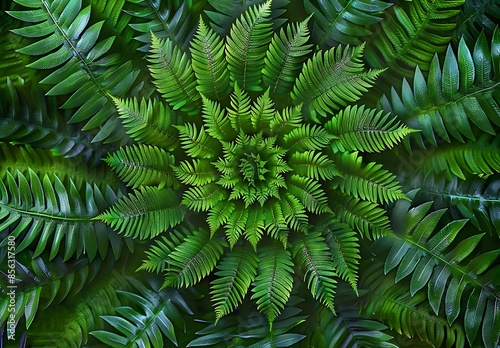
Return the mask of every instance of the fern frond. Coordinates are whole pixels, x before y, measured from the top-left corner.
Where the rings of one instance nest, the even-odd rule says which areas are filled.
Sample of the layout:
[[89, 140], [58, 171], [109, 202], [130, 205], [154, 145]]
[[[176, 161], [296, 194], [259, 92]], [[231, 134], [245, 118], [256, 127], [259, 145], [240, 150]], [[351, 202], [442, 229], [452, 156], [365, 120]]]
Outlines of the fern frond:
[[[37, 38], [35, 42], [18, 50], [24, 54], [41, 57], [29, 64], [30, 68], [54, 70], [40, 83], [52, 85], [47, 95], [70, 95], [62, 107], [66, 109], [79, 108], [68, 121], [72, 123], [88, 121], [83, 129], [93, 131], [93, 142], [111, 141], [115, 142], [123, 140], [123, 134], [110, 95], [121, 96], [128, 92], [139, 73], [133, 69], [132, 62], [114, 55], [106, 55], [113, 44], [114, 36], [98, 41], [104, 21], [88, 26], [91, 13], [90, 6], [83, 8], [81, 0], [57, 0], [41, 2], [30, 0], [18, 2], [31, 8], [29, 10], [9, 11], [10, 15], [22, 21], [35, 24], [15, 30], [19, 35]], [[58, 10], [66, 7], [65, 11]]]
[[360, 252], [359, 239], [356, 234], [356, 233], [351, 227], [335, 218], [331, 215], [328, 215], [327, 217], [320, 221], [314, 229], [322, 231], [322, 233], [327, 243], [330, 248], [335, 271], [341, 278], [349, 283], [355, 292], [358, 295], [358, 289], [357, 285], [358, 281], [358, 269], [361, 257]]
[[338, 170], [342, 173], [342, 177], [337, 177], [332, 180], [332, 187], [339, 190], [343, 193], [364, 200], [382, 204], [386, 203], [390, 203], [400, 199], [408, 199], [401, 189], [401, 187], [397, 181], [395, 175], [383, 168], [381, 164], [371, 162], [362, 168], [362, 158], [357, 152], [351, 153], [346, 152], [339, 156], [336, 162], [338, 166]]
[[298, 76], [302, 67], [302, 64], [311, 50], [312, 44], [306, 44], [309, 38], [309, 31], [307, 27], [310, 17], [300, 23], [290, 24], [284, 29], [282, 28], [279, 33], [275, 33], [266, 53], [265, 62], [262, 72], [264, 85], [270, 88], [271, 94], [282, 95], [287, 93], [292, 89], [294, 81]]
[[429, 70], [429, 64], [434, 54], [444, 52], [453, 35], [453, 31], [456, 25], [454, 19], [460, 11], [459, 7], [463, 4], [465, 0], [440, 0], [436, 1], [426, 0], [419, 0], [393, 6], [390, 11], [386, 11], [386, 16], [381, 24], [382, 32], [369, 39], [365, 54], [365, 58], [370, 66], [376, 68], [382, 68], [389, 67], [390, 71], [398, 74], [407, 71], [407, 67], [414, 68], [418, 66], [424, 71]]
[[469, 179], [465, 181], [460, 180], [456, 177], [449, 181], [442, 175], [421, 175], [414, 183], [420, 188], [417, 199], [430, 200], [435, 200], [437, 207], [444, 207], [448, 208], [453, 219], [467, 219], [477, 228], [482, 231], [487, 231], [490, 233], [495, 233], [500, 236], [500, 201], [498, 198], [498, 192], [500, 185], [500, 181], [495, 176], [487, 179]]
[[231, 126], [231, 122], [224, 109], [221, 110], [221, 105], [217, 102], [209, 100], [208, 98], [202, 97], [203, 101], [203, 118], [206, 128], [207, 133], [213, 138], [223, 141], [227, 141], [234, 140], [237, 133], [236, 133], [235, 129]]
[[301, 176], [316, 180], [330, 180], [337, 176], [341, 175], [334, 162], [330, 159], [328, 155], [313, 151], [306, 151], [302, 152], [295, 152], [290, 158], [288, 162], [294, 173]]
[[288, 192], [297, 198], [307, 210], [316, 214], [324, 212], [330, 211], [326, 194], [319, 182], [313, 179], [293, 174], [290, 178], [287, 183]]
[[257, 271], [257, 276], [253, 284], [252, 292], [254, 293], [251, 298], [256, 300], [258, 310], [265, 314], [268, 319], [272, 331], [272, 323], [278, 316], [283, 309], [290, 296], [293, 284], [293, 264], [289, 250], [282, 249], [282, 246], [276, 244], [261, 248], [258, 254], [259, 259], [259, 263]]
[[177, 194], [173, 190], [166, 188], [161, 189], [156, 187], [142, 186], [138, 189], [119, 200], [105, 212], [94, 218], [97, 220], [103, 221], [118, 232], [127, 237], [143, 239], [152, 238], [178, 224], [184, 220], [185, 210], [178, 202]]
[[166, 186], [168, 187], [173, 185], [175, 180], [174, 173], [171, 168], [174, 163], [174, 157], [163, 150], [164, 149], [141, 144], [121, 148], [115, 152], [108, 155], [105, 161], [129, 187], [136, 188], [140, 186], [156, 186], [161, 189]]
[[339, 194], [338, 201], [334, 202], [332, 208], [334, 212], [339, 218], [342, 221], [358, 232], [364, 237], [370, 239], [377, 239], [391, 232], [388, 218], [385, 214], [385, 210], [373, 202], [365, 201], [350, 196]]
[[[176, 335], [175, 324], [179, 322], [184, 322], [181, 312], [185, 312], [189, 309], [181, 295], [177, 290], [171, 289], [166, 289], [158, 292], [156, 289], [150, 289], [141, 284], [134, 292], [128, 291], [116, 290], [123, 305], [115, 307], [115, 315], [104, 315], [100, 317], [112, 327], [117, 329], [119, 333], [103, 330], [94, 330], [90, 334], [95, 337], [108, 346], [116, 346], [118, 345], [130, 347], [135, 346], [162, 347], [170, 342], [178, 347], [178, 341]], [[164, 342], [164, 338], [169, 340]]]
[[[77, 186], [71, 179], [62, 181], [55, 173], [45, 173], [41, 176], [28, 167], [26, 175], [19, 170], [5, 171], [0, 179], [0, 231], [9, 231], [9, 235], [16, 238], [16, 253], [36, 244], [33, 257], [39, 256], [46, 250], [49, 254], [49, 260], [54, 259], [57, 255], [62, 254], [64, 261], [76, 255], [88, 254], [89, 259], [93, 260], [99, 251], [101, 257], [105, 256], [108, 251], [107, 238], [113, 245], [113, 251], [122, 247], [123, 240], [109, 232], [104, 239], [101, 234], [107, 232], [105, 226], [98, 222], [93, 221], [94, 217], [117, 200], [116, 193], [108, 187], [103, 193], [97, 186], [87, 182]], [[0, 247], [5, 247], [9, 241], [6, 235], [0, 244]]]
[[192, 66], [191, 60], [187, 54], [183, 52], [169, 39], [164, 40], [151, 33], [151, 47], [148, 54], [149, 68], [151, 75], [154, 79], [157, 90], [168, 103], [173, 110], [180, 110], [185, 112], [189, 115], [195, 115], [199, 113], [201, 106], [200, 95], [196, 89], [196, 81]]
[[364, 44], [353, 48], [340, 46], [332, 48], [324, 52], [319, 52], [306, 62], [293, 88], [291, 97], [295, 104], [303, 103], [311, 119], [319, 123], [320, 119], [344, 107], [349, 103], [357, 101], [361, 97], [362, 93], [367, 91], [373, 84], [381, 70], [374, 70], [364, 71], [364, 65], [362, 60]]
[[281, 112], [276, 111], [274, 118], [270, 122], [270, 127], [271, 131], [275, 134], [287, 134], [293, 129], [300, 127], [301, 123], [303, 120], [301, 109], [302, 109], [302, 104], [294, 107], [288, 107], [284, 108]]
[[291, 151], [299, 151], [299, 152], [311, 150], [322, 150], [333, 140], [333, 136], [326, 131], [323, 127], [316, 125], [306, 124], [293, 129], [284, 135], [283, 140], [283, 144]]
[[254, 131], [257, 132], [261, 131], [265, 131], [269, 129], [270, 121], [275, 117], [274, 103], [269, 96], [269, 88], [262, 95], [258, 97], [256, 101], [252, 106], [250, 112], [250, 118], [252, 125]]
[[280, 201], [280, 206], [286, 223], [291, 229], [301, 231], [305, 230], [307, 225], [308, 219], [305, 208], [298, 198], [291, 194], [287, 193]]
[[192, 187], [183, 193], [182, 203], [190, 209], [197, 211], [206, 211], [212, 208], [225, 198], [226, 194], [224, 190], [219, 186], [212, 182], [204, 185]]
[[220, 151], [221, 144], [206, 134], [204, 126], [200, 126], [199, 131], [195, 123], [188, 123], [187, 124], [176, 126], [175, 127], [179, 132], [179, 137], [182, 147], [190, 157], [202, 159], [215, 159]]
[[498, 138], [495, 138], [491, 144], [489, 140], [490, 136], [484, 133], [477, 141], [468, 141], [464, 144], [440, 144], [439, 147], [432, 152], [432, 156], [426, 156], [418, 170], [424, 173], [428, 173], [432, 171], [436, 174], [444, 173], [448, 181], [453, 181], [455, 176], [463, 180], [467, 180], [471, 174], [480, 178], [484, 178], [500, 172], [500, 150], [498, 147]]
[[251, 100], [248, 94], [235, 83], [234, 86], [234, 91], [231, 95], [230, 100], [231, 108], [228, 108], [228, 113], [231, 124], [233, 129], [240, 133], [242, 131], [246, 133], [251, 133], [253, 129], [251, 121]]
[[403, 287], [395, 285], [393, 279], [379, 272], [380, 268], [370, 267], [366, 279], [363, 279], [363, 283], [367, 285], [371, 295], [364, 309], [364, 313], [373, 313], [375, 317], [384, 322], [397, 332], [414, 340], [419, 339], [428, 344], [441, 347], [465, 347], [465, 336], [462, 328], [458, 325], [450, 325], [444, 318], [433, 315], [426, 301], [425, 294], [421, 293], [415, 294], [411, 294]]
[[113, 98], [114, 103], [122, 121], [124, 128], [131, 138], [137, 142], [171, 149], [175, 148], [178, 142], [174, 129], [170, 126], [175, 120], [175, 116], [172, 110], [166, 107], [159, 101], [155, 99], [146, 101], [144, 99], [139, 102], [136, 98], [124, 99]]
[[187, 185], [204, 185], [214, 181], [219, 177], [216, 170], [212, 163], [207, 160], [193, 160], [191, 163], [187, 161], [181, 162], [178, 166], [173, 169], [177, 178], [183, 183]]
[[[500, 77], [498, 73], [492, 75], [493, 57], [498, 61], [498, 54], [492, 54], [488, 43], [482, 34], [478, 39], [472, 53], [461, 39], [457, 55], [449, 45], [443, 64], [439, 64], [439, 59], [436, 54], [431, 62], [427, 80], [418, 66], [415, 70], [412, 87], [404, 79], [400, 97], [393, 88], [391, 95], [391, 103], [392, 109], [406, 124], [415, 129], [422, 131], [416, 135], [436, 146], [439, 140], [436, 135], [448, 142], [453, 138], [464, 143], [464, 137], [475, 141], [478, 130], [495, 136], [496, 132], [493, 125], [500, 126], [500, 118], [496, 110], [500, 108], [497, 93], [500, 87]], [[490, 45], [497, 45], [500, 40], [500, 30], [497, 29], [497, 35]]]
[[239, 84], [244, 90], [253, 91], [261, 91], [259, 86], [262, 76], [262, 70], [267, 48], [272, 36], [272, 24], [270, 20], [271, 8], [271, 1], [267, 0], [263, 5], [251, 7], [240, 16], [232, 26], [226, 44], [226, 56], [231, 78], [235, 84]]
[[189, 287], [194, 285], [213, 271], [217, 263], [223, 252], [224, 242], [217, 238], [210, 238], [208, 231], [201, 230], [199, 231], [194, 231], [168, 255], [165, 279], [162, 289], [170, 286], [179, 287]]
[[[475, 250], [484, 234], [470, 235], [459, 242], [454, 240], [468, 221], [464, 220], [453, 220], [438, 230], [437, 225], [445, 210], [437, 210], [427, 214], [431, 206], [431, 201], [411, 209], [408, 213], [402, 234], [392, 236], [393, 244], [387, 256], [384, 267], [385, 273], [397, 267], [396, 283], [411, 274], [410, 291], [412, 296], [427, 285], [429, 305], [438, 316], [441, 303], [444, 302], [446, 318], [450, 325], [456, 320], [460, 313], [461, 297], [468, 297], [468, 303], [464, 314], [465, 330], [467, 339], [472, 346], [482, 322], [486, 319], [490, 320], [499, 314], [495, 304], [499, 303], [500, 295], [494, 290], [500, 283], [496, 280], [491, 279], [491, 272], [496, 274], [499, 270], [499, 266], [494, 263], [500, 254], [500, 249], [479, 253]], [[496, 346], [500, 337], [500, 332], [495, 335], [491, 336], [491, 327], [487, 328], [483, 325], [483, 332], [488, 334], [483, 336], [483, 343], [489, 347]], [[485, 312], [487, 306], [491, 312]]]
[[495, 1], [489, 0], [470, 0], [464, 2], [460, 13], [457, 17], [457, 27], [455, 30], [455, 39], [458, 40], [463, 37], [467, 43], [473, 44], [480, 35], [483, 30], [487, 37], [492, 37], [496, 27], [500, 21], [500, 4]]
[[359, 107], [356, 105], [352, 107], [348, 106], [342, 110], [329, 121], [325, 124], [325, 128], [336, 137], [333, 143], [333, 149], [340, 152], [351, 151], [380, 152], [393, 147], [399, 143], [405, 137], [414, 131], [405, 125], [401, 125], [396, 117], [391, 117], [390, 113], [377, 112], [373, 109], [368, 109], [363, 106]]
[[378, 0], [339, 0], [317, 1], [305, 0], [304, 5], [305, 9], [308, 14], [313, 14], [314, 22], [313, 37], [315, 42], [321, 47], [330, 47], [335, 46], [339, 43], [357, 45], [361, 44], [362, 38], [372, 34], [371, 27], [382, 20], [381, 15], [393, 4]]
[[169, 38], [174, 44], [186, 49], [188, 49], [189, 39], [195, 30], [197, 15], [195, 8], [192, 3], [182, 2], [168, 2], [141, 0], [128, 0], [126, 1], [135, 5], [126, 9], [125, 12], [133, 17], [129, 26], [139, 34], [133, 38], [143, 44], [138, 50], [144, 52], [148, 52], [151, 44], [151, 32], [160, 38]]
[[331, 256], [330, 250], [321, 232], [312, 232], [307, 235], [301, 236], [299, 240], [295, 241], [292, 251], [292, 255], [295, 260], [298, 267], [303, 268], [305, 272], [304, 279], [313, 296], [329, 309], [334, 312], [334, 299], [337, 281], [336, 280], [337, 274], [335, 271], [335, 266]]
[[253, 250], [240, 248], [235, 248], [225, 256], [217, 266], [218, 271], [214, 274], [218, 277], [211, 282], [211, 292], [213, 305], [216, 317], [216, 322], [221, 318], [235, 310], [242, 302], [251, 284], [255, 279], [257, 272], [258, 258]]
[[91, 142], [92, 132], [82, 131], [79, 125], [66, 123], [65, 119], [67, 112], [58, 111], [57, 98], [53, 96], [44, 96], [42, 89], [38, 86], [28, 84], [21, 87], [16, 87], [11, 79], [7, 78], [6, 85], [3, 89], [0, 124], [0, 140], [50, 149], [54, 155], [62, 156], [69, 158], [80, 156], [85, 163], [92, 160], [92, 164], [96, 165], [102, 155], [110, 146]]
[[257, 205], [252, 205], [248, 211], [248, 216], [246, 220], [246, 225], [243, 234], [245, 238], [252, 246], [257, 251], [257, 245], [261, 238], [264, 232], [265, 222], [264, 220], [265, 218], [263, 214], [263, 208]]
[[149, 249], [145, 251], [147, 258], [136, 271], [144, 270], [150, 272], [158, 273], [163, 272], [166, 268], [167, 258], [179, 244], [181, 244], [189, 233], [189, 231], [183, 228], [177, 228], [169, 232], [168, 236], [162, 236], [155, 240], [156, 244], [149, 247]]
[[229, 94], [230, 84], [229, 72], [227, 69], [227, 64], [225, 56], [225, 48], [224, 43], [221, 37], [217, 35], [214, 31], [206, 26], [201, 18], [196, 33], [192, 40], [190, 49], [193, 69], [196, 75], [198, 84], [196, 88], [203, 96], [210, 99], [223, 100]]

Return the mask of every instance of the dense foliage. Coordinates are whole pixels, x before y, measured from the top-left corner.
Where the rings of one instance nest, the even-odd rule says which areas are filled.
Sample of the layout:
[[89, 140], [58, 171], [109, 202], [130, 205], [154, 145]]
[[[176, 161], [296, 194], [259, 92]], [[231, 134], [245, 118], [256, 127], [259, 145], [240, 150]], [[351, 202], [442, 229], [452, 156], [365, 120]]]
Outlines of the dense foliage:
[[0, 210], [0, 346], [215, 347], [498, 347], [500, 336], [500, 142], [500, 28], [500, 6], [493, 0], [416, 0], [405, 2], [378, 0], [257, 0], [153, 1], [131, 0], [19, 0], [2, 6], [0, 26]]

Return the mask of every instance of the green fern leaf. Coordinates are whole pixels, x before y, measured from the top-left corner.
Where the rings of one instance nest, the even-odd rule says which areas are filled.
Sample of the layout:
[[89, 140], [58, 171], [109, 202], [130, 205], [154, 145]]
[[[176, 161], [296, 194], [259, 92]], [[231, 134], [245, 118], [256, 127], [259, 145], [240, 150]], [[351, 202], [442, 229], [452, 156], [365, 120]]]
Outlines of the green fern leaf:
[[[208, 213], [207, 222], [209, 225], [212, 237], [219, 228], [228, 222], [229, 219], [234, 217], [233, 213], [235, 209], [235, 204], [231, 201], [222, 201], [216, 204]], [[233, 245], [231, 242], [231, 240], [229, 245]]]
[[326, 155], [319, 152], [311, 151], [306, 151], [302, 152], [296, 152], [290, 157], [289, 164], [293, 170], [294, 173], [301, 176], [316, 180], [330, 180], [337, 176], [340, 176], [341, 174], [332, 160]]
[[[123, 139], [123, 135], [110, 95], [120, 96], [126, 93], [131, 87], [139, 72], [133, 70], [132, 62], [112, 55], [106, 55], [113, 44], [114, 36], [98, 41], [104, 21], [98, 22], [87, 27], [91, 14], [90, 5], [82, 9], [82, 0], [57, 0], [45, 2], [29, 1], [19, 1], [20, 4], [30, 7], [29, 11], [9, 11], [10, 15], [22, 21], [36, 24], [20, 29], [19, 34], [38, 38], [35, 42], [19, 50], [23, 55], [42, 56], [27, 66], [37, 69], [53, 69], [55, 70], [40, 82], [52, 86], [47, 95], [71, 95], [61, 107], [67, 109], [78, 108], [69, 121], [71, 123], [88, 121], [83, 130], [94, 130], [93, 142], [100, 142], [106, 140], [115, 142]], [[59, 11], [63, 7], [66, 11]]]
[[234, 212], [227, 218], [227, 222], [225, 226], [226, 230], [226, 234], [230, 247], [233, 248], [236, 244], [241, 235], [243, 235], [245, 228], [247, 224], [249, 213], [249, 209], [244, 209], [241, 204], [230, 205], [230, 207], [234, 207]]
[[266, 53], [265, 62], [262, 72], [264, 85], [270, 88], [272, 94], [282, 95], [286, 94], [292, 89], [294, 81], [298, 77], [303, 62], [311, 51], [312, 44], [306, 44], [309, 38], [309, 31], [307, 25], [310, 17], [305, 20], [297, 24], [289, 24], [285, 29], [281, 29], [279, 33], [275, 33], [268, 49]]
[[184, 125], [176, 126], [175, 127], [179, 132], [179, 137], [182, 147], [190, 157], [202, 159], [215, 159], [220, 150], [221, 144], [206, 134], [204, 126], [200, 126], [199, 132], [196, 125], [192, 123], [189, 123]]
[[269, 88], [264, 94], [258, 97], [256, 101], [252, 106], [250, 112], [250, 118], [254, 132], [263, 131], [269, 129], [270, 121], [274, 118], [275, 114], [274, 107], [274, 102], [270, 99], [269, 94]]
[[297, 175], [292, 175], [287, 184], [288, 192], [296, 197], [304, 206], [309, 211], [318, 214], [324, 212], [330, 211], [326, 195], [320, 183], [315, 180]]
[[231, 122], [226, 113], [224, 109], [222, 111], [220, 104], [216, 102], [210, 100], [207, 98], [203, 97], [203, 117], [206, 127], [206, 131], [212, 138], [217, 139], [223, 141], [227, 141], [234, 140], [236, 133], [235, 129], [231, 126]]
[[225, 198], [226, 195], [224, 190], [219, 186], [213, 183], [209, 183], [204, 185], [192, 187], [185, 192], [182, 199], [182, 204], [186, 205], [190, 209], [197, 211], [206, 211], [212, 208]]
[[305, 269], [305, 273], [304, 278], [314, 298], [318, 299], [322, 303], [330, 310], [334, 312], [334, 298], [336, 286], [336, 276], [335, 267], [327, 244], [320, 232], [312, 232], [295, 242], [292, 252], [292, 255], [296, 261], [296, 265]]
[[311, 118], [318, 123], [321, 117], [325, 117], [329, 114], [344, 107], [349, 103], [356, 101], [361, 97], [362, 93], [367, 91], [373, 84], [381, 70], [371, 70], [367, 72], [363, 71], [364, 66], [362, 59], [364, 45], [352, 48], [339, 46], [324, 52], [319, 52], [306, 62], [299, 77], [296, 81], [291, 94], [292, 99], [296, 104], [303, 103]]
[[134, 140], [138, 142], [165, 148], [172, 149], [176, 147], [178, 141], [171, 124], [175, 119], [173, 112], [162, 103], [155, 99], [147, 101], [143, 99], [139, 102], [136, 98], [124, 99], [113, 98], [114, 102], [127, 133]]
[[367, 109], [363, 106], [347, 106], [344, 110], [340, 111], [335, 117], [325, 124], [325, 128], [336, 137], [333, 143], [333, 149], [340, 152], [353, 151], [380, 152], [393, 147], [401, 141], [406, 136], [414, 131], [406, 126], [401, 124], [395, 117], [391, 118], [389, 112], [384, 115], [382, 111], [377, 112], [372, 109]]
[[143, 0], [127, 0], [128, 3], [132, 3], [135, 5], [123, 11], [134, 17], [129, 25], [134, 30], [140, 34], [133, 38], [143, 44], [138, 50], [144, 52], [148, 52], [151, 44], [151, 32], [155, 34], [157, 37], [168, 38], [175, 44], [185, 49], [188, 49], [189, 40], [196, 27], [197, 11], [192, 3], [175, 1], [176, 2], [167, 2]]
[[[12, 174], [8, 171], [4, 172], [0, 181], [0, 215], [2, 219], [0, 226], [0, 232], [8, 231], [10, 236], [16, 238], [16, 254], [37, 243], [32, 257], [37, 257], [47, 250], [50, 261], [60, 254], [67, 260], [74, 256], [79, 257], [84, 253], [88, 254], [89, 259], [93, 260], [99, 251], [100, 257], [105, 257], [108, 251], [109, 244], [105, 243], [107, 238], [113, 246], [113, 250], [123, 247], [123, 240], [109, 233], [106, 239], [101, 239], [101, 234], [106, 233], [106, 228], [99, 222], [94, 224], [92, 220], [95, 216], [117, 200], [116, 193], [108, 187], [104, 193], [95, 185], [85, 182], [80, 186], [76, 184], [71, 179], [63, 180], [53, 173], [47, 172], [40, 176], [33, 169], [27, 168], [26, 175], [17, 169]], [[5, 247], [8, 242], [8, 236], [4, 235], [0, 247]], [[64, 238], [73, 242], [64, 244]]]
[[192, 65], [198, 82], [197, 89], [202, 95], [209, 99], [222, 100], [229, 94], [229, 72], [227, 69], [227, 63], [225, 58], [224, 45], [222, 38], [217, 35], [214, 31], [206, 26], [201, 18], [196, 33], [191, 42], [191, 49]]
[[204, 185], [214, 181], [218, 178], [217, 172], [214, 166], [207, 160], [193, 160], [192, 163], [186, 161], [182, 162], [178, 167], [174, 167], [174, 171], [177, 178], [183, 183], [187, 185]]
[[181, 244], [177, 245], [173, 252], [168, 255], [165, 279], [162, 289], [170, 286], [177, 287], [189, 287], [194, 285], [213, 271], [217, 263], [223, 252], [224, 242], [217, 238], [210, 239], [210, 235], [207, 231], [202, 230], [198, 231], [194, 231], [189, 235], [185, 239]]
[[445, 51], [446, 47], [451, 40], [452, 32], [456, 25], [454, 19], [460, 11], [459, 7], [463, 4], [465, 0], [441, 0], [435, 1], [425, 0], [405, 3], [393, 6], [391, 11], [387, 11], [381, 26], [383, 32], [369, 40], [365, 55], [368, 64], [375, 68], [389, 67], [396, 74], [406, 71], [408, 66], [412, 68], [419, 66], [423, 71], [427, 71], [433, 55]]
[[251, 133], [253, 129], [251, 121], [251, 100], [245, 90], [240, 89], [237, 83], [234, 86], [234, 91], [231, 95], [231, 108], [228, 109], [229, 118], [233, 129], [240, 133], [242, 131], [246, 133]]
[[390, 203], [400, 199], [409, 199], [402, 191], [400, 186], [396, 180], [395, 175], [382, 168], [382, 165], [372, 162], [368, 163], [364, 168], [361, 167], [362, 163], [362, 157], [358, 156], [357, 152], [351, 153], [345, 152], [336, 162], [340, 172], [344, 175], [341, 177], [337, 177], [333, 179], [332, 187], [339, 190], [343, 193], [356, 198], [382, 204], [386, 203]]
[[338, 202], [334, 202], [333, 207], [333, 211], [339, 218], [343, 222], [347, 224], [352, 228], [360, 233], [364, 237], [370, 239], [377, 239], [389, 233], [390, 233], [389, 219], [385, 214], [385, 210], [373, 202], [365, 201], [346, 195], [340, 195]]
[[169, 39], [163, 40], [152, 34], [151, 41], [151, 47], [148, 55], [149, 69], [156, 85], [157, 89], [172, 108], [174, 110], [180, 110], [185, 112], [189, 115], [197, 115], [201, 109], [200, 96], [196, 89], [196, 80], [194, 75], [191, 61], [188, 55], [184, 53]]
[[148, 250], [145, 251], [147, 258], [141, 265], [136, 271], [144, 270], [149, 272], [153, 272], [158, 273], [165, 271], [167, 259], [169, 254], [173, 252], [177, 245], [181, 244], [186, 237], [189, 232], [185, 229], [181, 228], [182, 229], [175, 229], [169, 232], [168, 236], [161, 236], [161, 239], [156, 239], [156, 245], [150, 246]]
[[231, 77], [235, 84], [239, 84], [244, 89], [250, 91], [261, 91], [259, 86], [262, 76], [262, 70], [267, 48], [272, 36], [272, 24], [270, 20], [271, 8], [271, 1], [266, 1], [263, 5], [252, 7], [245, 11], [232, 27], [226, 43], [226, 56]]
[[259, 263], [257, 271], [257, 276], [253, 284], [252, 292], [254, 293], [251, 298], [256, 300], [258, 310], [267, 316], [272, 331], [272, 323], [278, 316], [288, 300], [290, 296], [293, 284], [293, 263], [291, 257], [290, 252], [277, 245], [271, 246], [263, 247], [258, 254], [259, 259]]
[[[442, 67], [436, 54], [432, 60], [426, 80], [419, 67], [416, 68], [413, 80], [413, 88], [404, 79], [400, 97], [394, 89], [391, 94], [391, 109], [399, 115], [404, 122], [413, 128], [421, 131], [419, 136], [436, 146], [439, 140], [436, 135], [448, 142], [453, 138], [464, 143], [464, 138], [476, 140], [477, 129], [495, 136], [496, 132], [492, 124], [500, 126], [500, 118], [496, 111], [500, 106], [494, 93], [499, 90], [500, 83], [499, 76], [492, 76], [492, 57], [490, 48], [483, 34], [478, 39], [472, 53], [462, 39], [459, 45], [458, 57], [449, 45]], [[495, 40], [490, 43], [494, 45], [500, 42], [500, 29]]]
[[328, 215], [325, 219], [320, 221], [315, 229], [317, 230], [321, 230], [327, 243], [330, 248], [335, 271], [342, 279], [348, 282], [356, 293], [358, 295], [358, 290], [357, 286], [358, 280], [358, 267], [361, 257], [360, 252], [359, 239], [353, 229], [346, 224], [339, 221], [331, 215]]
[[293, 129], [298, 128], [303, 120], [301, 109], [302, 109], [302, 104], [295, 107], [289, 107], [285, 108], [280, 112], [276, 111], [275, 116], [270, 122], [270, 127], [271, 131], [275, 134], [285, 134], [289, 133]]
[[317, 125], [305, 124], [293, 129], [288, 133], [284, 135], [283, 140], [284, 145], [291, 150], [288, 151], [296, 151], [321, 150], [325, 148], [332, 140], [333, 136], [327, 132], [324, 128]]
[[378, 0], [339, 0], [317, 1], [317, 6], [314, 6], [314, 2], [307, 0], [304, 3], [306, 12], [313, 15], [315, 21], [314, 30], [314, 38], [316, 43], [323, 47], [332, 47], [339, 43], [344, 44], [360, 45], [362, 38], [372, 34], [371, 27], [382, 20], [381, 15], [393, 4]]
[[[450, 324], [454, 322], [460, 313], [460, 298], [467, 293], [466, 288], [474, 288], [468, 297], [468, 304], [464, 316], [466, 337], [472, 346], [481, 324], [487, 314], [489, 318], [497, 315], [497, 310], [493, 304], [500, 301], [499, 295], [494, 291], [494, 287], [498, 285], [498, 280], [493, 280], [493, 288], [489, 286], [490, 276], [487, 271], [498, 272], [498, 265], [493, 264], [500, 254], [500, 249], [493, 250], [477, 254], [475, 250], [484, 234], [472, 235], [459, 242], [454, 243], [455, 239], [467, 222], [466, 220], [454, 220], [438, 230], [436, 227], [445, 210], [438, 210], [421, 217], [429, 211], [431, 204], [427, 203], [413, 208], [408, 212], [409, 219], [417, 220], [411, 225], [407, 223], [402, 235], [394, 235], [392, 247], [387, 257], [384, 269], [385, 273], [397, 267], [396, 282], [411, 274], [410, 293], [414, 294], [427, 285], [429, 305], [438, 316], [440, 305], [444, 301], [447, 320]], [[500, 332], [492, 341], [483, 341], [486, 346], [492, 347], [498, 343]], [[484, 313], [487, 306], [494, 312]], [[419, 215], [418, 219], [412, 218]]]
[[218, 271], [214, 274], [218, 277], [211, 282], [211, 290], [212, 300], [216, 316], [216, 322], [221, 318], [235, 310], [242, 302], [251, 284], [255, 279], [257, 272], [258, 259], [256, 254], [252, 250], [239, 248], [233, 250], [224, 257], [217, 267]]
[[145, 186], [141, 186], [139, 190], [134, 190], [134, 192], [125, 197], [121, 198], [118, 202], [105, 212], [96, 217], [96, 219], [105, 222], [112, 228], [123, 234], [127, 237], [145, 239], [154, 237], [183, 221], [185, 213], [185, 209], [179, 205], [177, 194], [173, 190], [165, 188], [161, 189], [155, 187]]
[[141, 144], [124, 147], [113, 153], [109, 154], [105, 161], [127, 185], [133, 188], [137, 188], [140, 186], [156, 186], [161, 189], [166, 186], [172, 186], [175, 180], [174, 173], [170, 167], [174, 164], [174, 157], [163, 150], [159, 148]]

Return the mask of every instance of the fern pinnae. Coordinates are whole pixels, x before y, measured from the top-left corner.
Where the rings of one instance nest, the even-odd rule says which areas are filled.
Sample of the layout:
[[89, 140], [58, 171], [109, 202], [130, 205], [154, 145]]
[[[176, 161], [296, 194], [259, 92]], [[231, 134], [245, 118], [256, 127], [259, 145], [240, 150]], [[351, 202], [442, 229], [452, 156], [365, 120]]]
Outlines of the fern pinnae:
[[224, 316], [235, 310], [237, 306], [241, 304], [257, 274], [258, 258], [253, 250], [246, 248], [235, 248], [225, 256], [217, 266], [218, 271], [214, 273], [217, 278], [211, 282], [211, 289], [212, 301], [214, 304], [214, 309], [216, 316], [216, 323]]

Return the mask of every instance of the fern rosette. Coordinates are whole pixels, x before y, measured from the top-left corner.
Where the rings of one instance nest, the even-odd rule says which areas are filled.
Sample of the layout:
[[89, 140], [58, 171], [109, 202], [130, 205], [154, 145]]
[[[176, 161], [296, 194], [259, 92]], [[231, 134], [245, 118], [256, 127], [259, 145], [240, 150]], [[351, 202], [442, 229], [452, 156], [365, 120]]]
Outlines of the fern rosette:
[[374, 162], [364, 165], [361, 152], [380, 152], [395, 145], [411, 131], [390, 115], [363, 107], [344, 107], [359, 98], [370, 86], [381, 71], [373, 70], [365, 71], [362, 61], [363, 45], [357, 47], [341, 46], [310, 55], [308, 20], [291, 24], [274, 34], [271, 19], [271, 1], [251, 7], [235, 22], [226, 38], [221, 37], [201, 20], [191, 43], [189, 54], [168, 39], [164, 40], [153, 35], [148, 59], [150, 71], [160, 97], [150, 102], [114, 99], [125, 129], [138, 144], [120, 149], [106, 160], [123, 180], [136, 190], [99, 217], [125, 235], [141, 239], [156, 238], [156, 244], [147, 251], [147, 257], [140, 269], [165, 273], [164, 286], [185, 287], [194, 285], [213, 272], [215, 277], [211, 284], [211, 294], [217, 320], [236, 309], [250, 290], [257, 307], [272, 323], [281, 312], [291, 295], [295, 272], [302, 275], [314, 298], [333, 311], [337, 278], [348, 281], [356, 293], [360, 238], [376, 239], [390, 231], [389, 220], [382, 205], [406, 198], [392, 174]]

